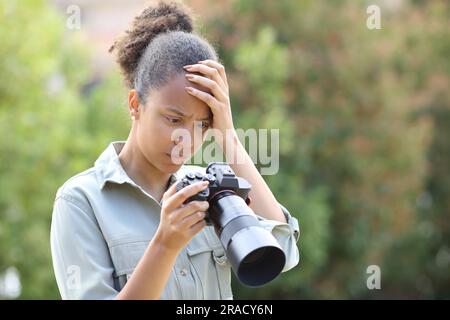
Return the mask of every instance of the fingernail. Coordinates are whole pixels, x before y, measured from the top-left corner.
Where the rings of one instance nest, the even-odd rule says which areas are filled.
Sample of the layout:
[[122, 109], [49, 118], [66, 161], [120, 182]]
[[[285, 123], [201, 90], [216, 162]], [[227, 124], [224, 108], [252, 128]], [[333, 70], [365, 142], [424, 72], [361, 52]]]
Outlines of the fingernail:
[[187, 65], [182, 67], [185, 69], [189, 69], [193, 66], [191, 65]]
[[186, 74], [186, 76], [185, 74], [186, 78], [191, 79], [193, 78], [193, 75], [191, 74]]
[[190, 87], [185, 87], [186, 90], [190, 92], [193, 92], [193, 89]]

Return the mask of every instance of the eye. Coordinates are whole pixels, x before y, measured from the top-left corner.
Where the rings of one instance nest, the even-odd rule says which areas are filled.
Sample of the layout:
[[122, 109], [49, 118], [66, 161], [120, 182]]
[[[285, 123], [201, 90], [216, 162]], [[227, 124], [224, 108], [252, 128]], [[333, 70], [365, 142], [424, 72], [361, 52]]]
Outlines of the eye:
[[167, 116], [165, 116], [166, 120], [171, 124], [177, 124], [181, 122], [181, 119]]
[[208, 129], [210, 127], [210, 123], [208, 122], [204, 122], [202, 127], [204, 128], [202, 129]]
[[207, 121], [203, 121], [197, 126], [200, 127], [204, 130], [208, 129], [210, 127], [210, 123]]

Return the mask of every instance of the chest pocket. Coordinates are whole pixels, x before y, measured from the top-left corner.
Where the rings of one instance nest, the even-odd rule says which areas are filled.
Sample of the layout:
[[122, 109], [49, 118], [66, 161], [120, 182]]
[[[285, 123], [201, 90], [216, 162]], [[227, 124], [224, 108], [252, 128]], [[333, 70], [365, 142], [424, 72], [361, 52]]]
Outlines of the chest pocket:
[[186, 249], [189, 258], [202, 285], [204, 299], [233, 299], [231, 284], [231, 266], [220, 241], [216, 235], [212, 226], [207, 226], [195, 237], [191, 240]]
[[[146, 250], [150, 240], [134, 239], [124, 240], [116, 241], [109, 246], [110, 253], [115, 270], [113, 277], [116, 291], [121, 291], [129, 279]], [[176, 290], [177, 283], [174, 278], [173, 271], [169, 277], [167, 284], [161, 296], [161, 299], [177, 299]]]

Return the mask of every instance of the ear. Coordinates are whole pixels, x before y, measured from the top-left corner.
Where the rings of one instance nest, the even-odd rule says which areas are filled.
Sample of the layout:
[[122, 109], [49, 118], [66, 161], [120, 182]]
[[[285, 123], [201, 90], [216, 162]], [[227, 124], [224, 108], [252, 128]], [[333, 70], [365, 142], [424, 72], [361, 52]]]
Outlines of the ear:
[[131, 118], [135, 120], [139, 119], [139, 100], [137, 92], [135, 89], [131, 89], [129, 92], [128, 97], [128, 105]]

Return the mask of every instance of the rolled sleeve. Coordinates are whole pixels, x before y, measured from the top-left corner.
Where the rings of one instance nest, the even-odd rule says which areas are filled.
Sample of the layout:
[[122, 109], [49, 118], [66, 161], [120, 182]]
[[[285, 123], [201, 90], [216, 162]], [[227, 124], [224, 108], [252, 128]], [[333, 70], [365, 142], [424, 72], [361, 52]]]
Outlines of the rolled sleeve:
[[62, 299], [113, 299], [118, 293], [114, 286], [113, 274], [114, 270], [107, 245], [96, 220], [92, 213], [68, 195], [61, 195], [56, 198], [53, 209], [50, 240], [54, 272]]
[[287, 223], [282, 222], [273, 220], [269, 220], [257, 215], [257, 217], [262, 227], [271, 232], [278, 242], [283, 250], [286, 256], [286, 262], [282, 272], [286, 272], [296, 266], [299, 262], [300, 255], [297, 243], [300, 236], [300, 232], [298, 220], [290, 214], [290, 213], [285, 207], [280, 204], [280, 206], [285, 216]]

